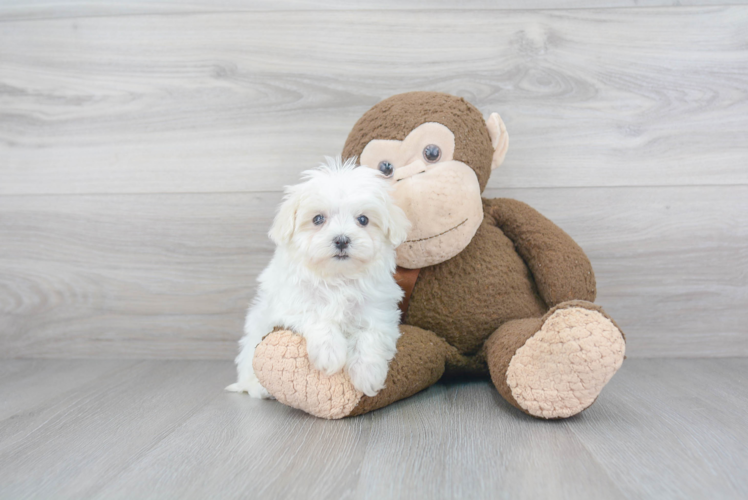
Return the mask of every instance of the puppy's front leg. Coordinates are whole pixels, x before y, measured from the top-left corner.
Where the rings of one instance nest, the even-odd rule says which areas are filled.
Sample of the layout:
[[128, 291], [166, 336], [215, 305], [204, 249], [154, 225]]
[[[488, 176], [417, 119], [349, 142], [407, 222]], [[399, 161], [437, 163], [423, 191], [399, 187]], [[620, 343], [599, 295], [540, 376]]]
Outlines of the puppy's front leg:
[[347, 364], [347, 370], [353, 386], [368, 396], [373, 397], [384, 388], [390, 361], [396, 353], [396, 343], [400, 332], [395, 327], [395, 331], [377, 330], [372, 329], [361, 332], [352, 338], [351, 354]]
[[341, 370], [345, 366], [347, 355], [347, 343], [344, 334], [338, 326], [331, 323], [319, 322], [302, 332], [307, 342], [307, 350], [309, 359], [314, 367], [318, 370], [323, 372], [329, 376]]

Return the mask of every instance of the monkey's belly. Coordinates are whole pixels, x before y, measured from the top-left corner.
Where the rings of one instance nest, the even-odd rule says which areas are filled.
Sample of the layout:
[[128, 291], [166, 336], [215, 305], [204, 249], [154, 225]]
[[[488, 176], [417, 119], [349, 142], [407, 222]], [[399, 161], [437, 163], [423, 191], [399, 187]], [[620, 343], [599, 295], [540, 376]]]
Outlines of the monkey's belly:
[[431, 331], [442, 337], [464, 354], [472, 354], [478, 351], [487, 337], [508, 320], [543, 316], [548, 308], [539, 295], [529, 269], [515, 250], [514, 245], [501, 230], [484, 220], [470, 244], [458, 255], [442, 263], [422, 269], [411, 297], [406, 323]]

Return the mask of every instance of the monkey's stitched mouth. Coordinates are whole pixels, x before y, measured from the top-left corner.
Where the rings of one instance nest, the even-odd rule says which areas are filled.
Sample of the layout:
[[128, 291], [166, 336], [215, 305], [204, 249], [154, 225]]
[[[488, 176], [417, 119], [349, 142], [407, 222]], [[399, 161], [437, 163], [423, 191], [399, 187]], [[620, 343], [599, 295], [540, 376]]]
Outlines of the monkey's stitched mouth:
[[464, 224], [469, 220], [467, 218], [455, 226], [449, 229], [438, 234], [423, 238], [422, 238], [415, 240], [406, 240], [405, 243], [411, 243], [420, 242], [431, 239], [436, 238], [452, 231], [456, 229]]
[[423, 170], [412, 175], [398, 179], [395, 181], [396, 183], [404, 180], [409, 179], [415, 176], [426, 172], [426, 170]]

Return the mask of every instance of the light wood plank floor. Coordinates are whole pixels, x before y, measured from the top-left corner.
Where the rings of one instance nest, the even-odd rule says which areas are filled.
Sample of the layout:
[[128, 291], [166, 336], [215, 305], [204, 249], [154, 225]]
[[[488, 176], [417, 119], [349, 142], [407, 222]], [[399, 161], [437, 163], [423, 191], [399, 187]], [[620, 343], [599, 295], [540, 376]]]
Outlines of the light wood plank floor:
[[221, 391], [234, 375], [230, 361], [156, 361], [4, 360], [0, 366], [0, 498], [612, 498], [746, 498], [748, 494], [748, 359], [629, 359], [591, 410], [566, 421], [538, 421], [513, 410], [485, 380], [438, 385], [414, 397], [372, 414], [341, 421], [322, 421], [272, 401], [260, 401]]

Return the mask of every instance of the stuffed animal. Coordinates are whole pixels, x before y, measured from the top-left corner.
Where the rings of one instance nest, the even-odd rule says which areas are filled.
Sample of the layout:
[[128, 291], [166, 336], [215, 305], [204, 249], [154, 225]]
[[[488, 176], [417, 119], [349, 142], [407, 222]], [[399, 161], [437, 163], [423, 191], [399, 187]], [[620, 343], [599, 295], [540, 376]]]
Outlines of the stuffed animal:
[[278, 328], [258, 345], [253, 365], [260, 382], [278, 401], [322, 418], [341, 418], [373, 411], [423, 390], [444, 377], [463, 376], [490, 377], [498, 392], [513, 406], [532, 416], [548, 419], [572, 417], [590, 406], [624, 361], [625, 339], [619, 327], [594, 301], [596, 293], [595, 277], [587, 256], [567, 234], [528, 205], [512, 199], [487, 199], [480, 197], [492, 171], [502, 163], [508, 147], [508, 135], [501, 119], [495, 112], [485, 121], [479, 110], [461, 98], [436, 92], [414, 92], [389, 97], [366, 112], [355, 124], [345, 144], [343, 158], [358, 157], [362, 165], [378, 169], [391, 178], [394, 199], [414, 224], [406, 242], [397, 249], [397, 280], [407, 295], [401, 304], [403, 319], [395, 358], [391, 361], [385, 388], [372, 398], [354, 390], [344, 371], [328, 377], [312, 368], [307, 358], [304, 338]]

